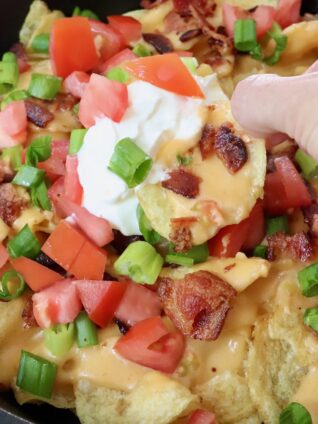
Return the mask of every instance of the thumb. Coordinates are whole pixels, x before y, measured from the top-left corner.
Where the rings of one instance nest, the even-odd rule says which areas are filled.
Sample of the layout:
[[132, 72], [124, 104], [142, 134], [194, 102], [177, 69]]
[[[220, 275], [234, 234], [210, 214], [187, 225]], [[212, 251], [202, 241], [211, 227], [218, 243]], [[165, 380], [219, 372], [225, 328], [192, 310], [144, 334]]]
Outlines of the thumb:
[[318, 104], [318, 72], [313, 72], [294, 77], [282, 77], [275, 75], [268, 74], [264, 75], [254, 75], [240, 82], [237, 86], [232, 97], [232, 112], [234, 117], [244, 129], [254, 135], [264, 137], [278, 132], [287, 134], [291, 138], [295, 139], [300, 146], [318, 159], [318, 120], [317, 116]]

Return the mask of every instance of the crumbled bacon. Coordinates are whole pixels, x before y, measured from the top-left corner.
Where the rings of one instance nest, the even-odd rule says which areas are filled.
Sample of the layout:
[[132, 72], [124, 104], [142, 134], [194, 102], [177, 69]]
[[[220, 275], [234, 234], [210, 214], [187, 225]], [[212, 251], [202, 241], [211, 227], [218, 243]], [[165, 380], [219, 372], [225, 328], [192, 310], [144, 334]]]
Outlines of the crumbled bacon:
[[179, 38], [180, 41], [182, 42], [186, 42], [201, 35], [202, 34], [202, 30], [198, 28], [196, 28], [188, 30], [182, 34], [181, 35]]
[[247, 161], [248, 157], [248, 153], [244, 141], [240, 137], [236, 136], [230, 127], [226, 125], [221, 125], [216, 131], [215, 137], [214, 148], [216, 153], [221, 160], [231, 173], [235, 173], [240, 170]]
[[215, 128], [210, 124], [206, 124], [203, 129], [203, 131], [199, 142], [199, 146], [201, 154], [202, 159], [204, 160], [208, 158], [213, 152], [214, 151], [215, 133]]
[[5, 161], [0, 159], [0, 183], [7, 182], [11, 182], [14, 176], [14, 173], [9, 164]]
[[184, 19], [177, 13], [173, 10], [169, 13], [168, 13], [164, 19], [164, 29], [166, 33], [175, 32], [180, 33], [185, 32], [190, 29], [191, 29], [191, 24]]
[[26, 303], [21, 315], [22, 317], [23, 323], [23, 327], [25, 328], [29, 328], [38, 326], [33, 313], [33, 307], [32, 296], [29, 296], [27, 299]]
[[25, 101], [25, 102], [27, 117], [28, 121], [32, 122], [32, 123], [41, 128], [45, 128], [48, 124], [50, 122], [54, 119], [54, 115], [44, 106], [36, 102], [28, 100]]
[[170, 178], [162, 182], [162, 186], [167, 189], [172, 191], [177, 194], [181, 195], [188, 198], [195, 198], [199, 193], [199, 186], [201, 179], [190, 172], [183, 169], [184, 168], [180, 168], [172, 171], [168, 174]]
[[199, 271], [187, 274], [183, 279], [175, 280], [168, 278], [159, 278], [158, 294], [163, 304], [165, 312], [181, 332], [186, 336], [202, 340], [216, 340], [221, 332], [225, 319], [231, 307], [231, 302], [237, 293], [235, 289], [226, 282], [215, 275], [207, 271]]
[[161, 4], [166, 2], [168, 0], [141, 0], [140, 4], [142, 8], [149, 9], [159, 6]]
[[25, 204], [25, 200], [21, 198], [18, 194], [16, 187], [9, 183], [5, 183], [0, 185], [0, 217], [7, 225], [11, 225], [17, 219], [20, 214], [22, 209]]
[[292, 144], [294, 145], [289, 145], [288, 148], [283, 151], [279, 153], [274, 154], [272, 153], [267, 153], [267, 173], [274, 172], [276, 171], [275, 160], [276, 159], [283, 156], [287, 156], [290, 160], [294, 161], [294, 157], [298, 147], [296, 144]]
[[167, 53], [175, 51], [171, 42], [168, 38], [161, 34], [149, 33], [144, 33], [143, 36], [144, 40], [155, 48], [158, 53], [162, 54]]
[[318, 203], [314, 203], [309, 206], [305, 208], [302, 209], [305, 223], [308, 224], [310, 233], [313, 237], [318, 238]]
[[186, 217], [182, 218], [177, 218], [171, 219], [171, 232], [168, 236], [174, 245], [174, 250], [177, 252], [184, 252], [189, 251], [192, 247], [192, 240], [191, 225], [197, 221], [197, 218], [193, 217]]
[[53, 106], [56, 110], [65, 111], [72, 110], [73, 108], [77, 103], [78, 102], [76, 98], [72, 95], [68, 93], [69, 94], [63, 94], [61, 93], [57, 95], [53, 104]]
[[268, 259], [272, 261], [278, 256], [281, 255], [291, 257], [292, 259], [299, 260], [304, 262], [311, 258], [312, 252], [312, 246], [308, 236], [303, 233], [298, 233], [294, 235], [290, 236], [283, 233], [278, 233], [267, 237], [268, 245]]
[[113, 321], [118, 327], [118, 328], [120, 332], [120, 333], [124, 335], [125, 334], [129, 331], [130, 327], [130, 326], [116, 318], [114, 318]]
[[29, 70], [30, 66], [28, 62], [28, 58], [26, 53], [25, 48], [22, 43], [15, 43], [10, 49], [10, 51], [16, 55], [17, 60], [19, 68], [19, 71], [22, 73], [28, 70]]

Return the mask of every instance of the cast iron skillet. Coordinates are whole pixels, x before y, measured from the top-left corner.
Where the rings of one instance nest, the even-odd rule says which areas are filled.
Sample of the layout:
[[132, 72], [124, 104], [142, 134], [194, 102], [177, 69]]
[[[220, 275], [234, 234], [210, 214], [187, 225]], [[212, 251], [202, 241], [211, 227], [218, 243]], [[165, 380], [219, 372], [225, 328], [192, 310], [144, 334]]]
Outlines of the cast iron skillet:
[[[12, 394], [10, 393], [0, 395], [0, 424], [54, 424], [58, 423], [67, 424], [78, 424], [79, 422], [75, 415], [66, 410], [60, 410], [47, 405], [36, 406], [28, 405], [21, 407], [16, 403]], [[12, 44], [18, 40], [18, 31], [22, 24], [27, 13], [31, 0], [0, 0], [0, 29], [1, 33], [0, 40], [0, 52], [7, 50]], [[118, 14], [138, 8], [139, 0], [46, 0], [47, 4], [52, 8], [60, 9], [67, 15], [71, 14], [75, 6], [79, 6], [83, 8], [89, 8], [96, 12], [102, 18], [112, 14]], [[318, 13], [318, 0], [303, 0], [302, 5], [302, 13]], [[0, 364], [0, 366], [5, 366], [5, 364]]]

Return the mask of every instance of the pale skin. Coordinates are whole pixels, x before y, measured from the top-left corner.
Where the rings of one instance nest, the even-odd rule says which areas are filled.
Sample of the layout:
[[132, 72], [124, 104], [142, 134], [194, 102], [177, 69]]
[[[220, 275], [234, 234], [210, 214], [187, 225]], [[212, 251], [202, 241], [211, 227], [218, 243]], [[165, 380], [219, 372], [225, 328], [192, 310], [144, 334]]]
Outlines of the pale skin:
[[297, 142], [301, 148], [318, 160], [318, 60], [303, 75], [292, 77], [282, 77], [270, 74], [250, 76], [238, 84], [233, 94], [231, 102], [233, 116], [244, 129], [255, 136], [266, 137], [278, 133], [286, 134]]

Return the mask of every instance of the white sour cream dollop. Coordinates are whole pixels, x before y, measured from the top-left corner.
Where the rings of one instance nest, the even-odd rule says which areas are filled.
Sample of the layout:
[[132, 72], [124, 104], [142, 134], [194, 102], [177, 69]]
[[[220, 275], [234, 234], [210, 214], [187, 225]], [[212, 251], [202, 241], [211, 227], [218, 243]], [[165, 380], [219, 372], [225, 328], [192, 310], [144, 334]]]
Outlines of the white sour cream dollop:
[[[190, 146], [199, 138], [205, 122], [201, 107], [226, 98], [219, 86], [215, 74], [205, 77], [195, 77], [205, 95], [205, 99], [185, 97], [169, 92], [143, 81], [136, 81], [128, 85], [129, 106], [120, 123], [116, 123], [107, 118], [98, 119], [96, 124], [88, 130], [82, 147], [78, 154], [78, 172], [80, 181], [83, 188], [83, 206], [94, 215], [107, 219], [115, 229], [119, 230], [125, 235], [131, 235], [140, 234], [136, 213], [138, 203], [137, 194], [138, 186], [134, 189], [129, 189], [124, 181], [115, 174], [108, 170], [108, 165], [116, 143], [124, 138], [129, 137], [144, 151], [154, 159], [161, 147], [171, 140], [178, 140]], [[154, 162], [152, 169], [145, 183], [156, 183], [166, 178], [165, 170], [162, 164]]]

